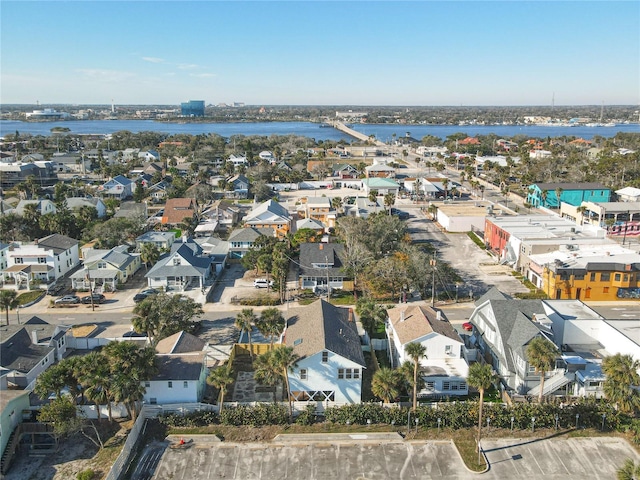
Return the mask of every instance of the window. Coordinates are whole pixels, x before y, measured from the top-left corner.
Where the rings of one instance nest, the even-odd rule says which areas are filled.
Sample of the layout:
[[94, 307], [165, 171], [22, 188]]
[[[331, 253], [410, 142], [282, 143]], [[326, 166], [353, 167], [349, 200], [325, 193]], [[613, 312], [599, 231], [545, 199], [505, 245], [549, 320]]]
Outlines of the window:
[[451, 382], [447, 381], [444, 381], [442, 390], [445, 391], [450, 390], [451, 388]]
[[308, 374], [307, 369], [301, 369], [300, 372], [300, 379], [305, 380], [309, 379], [308, 378]]
[[445, 354], [450, 355], [452, 354], [452, 345], [446, 345], [445, 348]]
[[614, 276], [614, 280], [616, 281], [620, 281], [621, 278], [621, 274], [620, 273], [616, 273]]
[[97, 267], [99, 269], [106, 269], [107, 267], [107, 263], [105, 262], [98, 262]]
[[328, 353], [327, 351], [323, 351], [322, 354], [322, 363], [327, 363], [328, 361]]
[[46, 257], [38, 257], [38, 263], [41, 264], [46, 264]]
[[601, 273], [600, 276], [600, 280], [603, 281], [610, 281], [610, 275], [612, 275], [608, 272], [604, 273]]
[[150, 404], [155, 404], [153, 405], [157, 404], [157, 398], [150, 398]]
[[451, 385], [451, 390], [455, 390], [454, 391], [459, 389], [459, 385], [458, 382], [452, 382]]
[[24, 263], [24, 259], [21, 257], [16, 257], [15, 260], [15, 264], [22, 264]]
[[183, 388], [188, 388], [188, 387], [189, 382], [188, 381], [184, 381], [183, 384]]
[[609, 287], [603, 287], [603, 293], [609, 293]]
[[427, 381], [426, 384], [426, 389], [429, 391], [433, 391], [435, 388], [435, 382], [433, 381]]
[[150, 387], [150, 381], [145, 381], [145, 387], [148, 388]]
[[575, 280], [584, 280], [585, 275], [582, 273], [580, 274], [575, 274], [574, 277]]
[[344, 369], [338, 369], [338, 379], [344, 379]]
[[353, 378], [355, 379], [359, 379], [360, 377], [360, 369], [354, 369], [353, 372]]
[[529, 365], [528, 371], [531, 375], [532, 374], [536, 373], [536, 370], [534, 366]]
[[179, 266], [181, 263], [181, 259], [179, 257], [175, 257], [173, 260], [173, 265], [175, 266]]
[[590, 275], [590, 281], [596, 281], [596, 276], [595, 272], [592, 272]]
[[347, 379], [351, 379], [352, 377], [352, 369], [349, 368], [345, 370], [345, 378]]
[[168, 381], [168, 388], [173, 388], [173, 383], [172, 381]]
[[466, 382], [460, 382], [459, 387], [460, 390], [467, 390], [467, 386]]

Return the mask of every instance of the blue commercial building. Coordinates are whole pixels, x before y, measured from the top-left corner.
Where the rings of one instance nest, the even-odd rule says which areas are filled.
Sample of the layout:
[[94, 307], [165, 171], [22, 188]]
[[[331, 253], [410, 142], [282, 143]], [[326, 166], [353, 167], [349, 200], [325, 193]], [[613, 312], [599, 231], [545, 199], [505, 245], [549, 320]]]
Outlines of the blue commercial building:
[[205, 101], [197, 100], [191, 100], [187, 102], [181, 103], [181, 115], [185, 116], [194, 117], [204, 117], [205, 111]]
[[611, 191], [600, 183], [539, 183], [530, 185], [528, 189], [527, 202], [535, 207], [559, 208], [562, 201], [573, 206], [579, 206], [585, 201], [598, 203], [610, 201]]

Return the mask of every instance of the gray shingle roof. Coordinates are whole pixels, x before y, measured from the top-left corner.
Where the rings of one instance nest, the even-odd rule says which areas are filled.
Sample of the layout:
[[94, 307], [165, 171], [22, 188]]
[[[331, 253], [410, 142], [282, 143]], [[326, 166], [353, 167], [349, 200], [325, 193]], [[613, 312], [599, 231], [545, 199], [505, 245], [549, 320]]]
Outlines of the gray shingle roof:
[[0, 327], [0, 366], [10, 370], [15, 370], [23, 373], [27, 373], [40, 363], [44, 357], [48, 355], [53, 349], [52, 347], [33, 344], [30, 336], [26, 329], [22, 326], [9, 325]]
[[156, 346], [156, 352], [163, 354], [181, 354], [195, 352], [202, 352], [206, 344], [205, 341], [185, 331], [181, 331], [158, 342]]
[[175, 381], [198, 380], [203, 369], [205, 353], [199, 354], [165, 355], [157, 355], [158, 374], [151, 380], [158, 381], [171, 380]]
[[[304, 276], [317, 277], [329, 274], [329, 276], [340, 277], [345, 276], [342, 270], [343, 264], [341, 258], [344, 252], [344, 245], [332, 243], [304, 243], [300, 245], [300, 269], [300, 276]], [[322, 267], [318, 268], [313, 267], [314, 264], [326, 264], [324, 263], [334, 264], [327, 269]]]
[[78, 240], [59, 234], [53, 234], [38, 240], [38, 245], [51, 249], [57, 254], [63, 252], [67, 250], [75, 245], [78, 245]]
[[284, 343], [294, 348], [294, 352], [302, 358], [310, 356], [325, 350], [335, 353], [365, 367], [365, 362], [359, 337], [353, 315], [348, 309], [336, 307], [323, 300], [319, 300], [307, 306], [292, 309], [286, 314], [287, 328], [285, 332]]
[[270, 237], [274, 237], [274, 229], [264, 228], [245, 227], [245, 228], [236, 229], [230, 234], [229, 238], [229, 242], [253, 242], [262, 235]]

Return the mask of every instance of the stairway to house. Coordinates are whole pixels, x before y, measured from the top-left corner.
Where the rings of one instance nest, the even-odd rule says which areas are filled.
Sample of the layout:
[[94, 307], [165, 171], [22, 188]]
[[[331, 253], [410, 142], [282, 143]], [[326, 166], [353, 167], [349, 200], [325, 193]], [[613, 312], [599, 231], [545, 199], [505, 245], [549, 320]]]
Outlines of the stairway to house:
[[[543, 395], [547, 395], [553, 392], [566, 385], [571, 381], [575, 380], [575, 373], [565, 372], [563, 369], [551, 377], [545, 380], [544, 386]], [[540, 394], [540, 385], [539, 385], [529, 390], [528, 395], [534, 396]]]

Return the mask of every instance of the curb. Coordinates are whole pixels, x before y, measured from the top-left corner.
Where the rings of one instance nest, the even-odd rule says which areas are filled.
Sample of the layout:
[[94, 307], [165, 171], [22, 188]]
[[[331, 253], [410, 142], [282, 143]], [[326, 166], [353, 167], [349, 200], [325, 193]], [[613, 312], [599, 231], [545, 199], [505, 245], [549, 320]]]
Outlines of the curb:
[[485, 470], [481, 471], [474, 471], [470, 469], [464, 461], [453, 439], [450, 439], [449, 441], [458, 455], [462, 464], [463, 464], [466, 470], [473, 474], [478, 475], [482, 475], [490, 470], [490, 465], [486, 456], [484, 450], [480, 450], [485, 461], [486, 466]]

